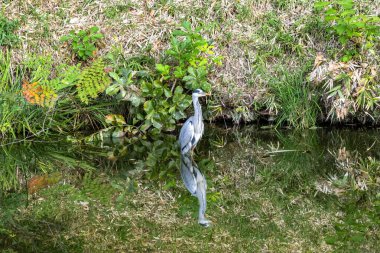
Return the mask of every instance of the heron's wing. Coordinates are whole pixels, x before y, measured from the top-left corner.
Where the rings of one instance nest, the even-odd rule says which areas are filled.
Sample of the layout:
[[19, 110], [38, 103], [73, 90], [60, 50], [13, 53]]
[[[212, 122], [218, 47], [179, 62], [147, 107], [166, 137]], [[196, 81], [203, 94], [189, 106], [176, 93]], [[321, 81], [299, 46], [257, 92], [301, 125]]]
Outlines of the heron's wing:
[[193, 116], [191, 116], [184, 124], [180, 130], [179, 141], [181, 148], [181, 154], [185, 154], [190, 151], [192, 145], [191, 142], [194, 137], [194, 131], [193, 120]]
[[196, 178], [194, 174], [194, 170], [192, 164], [191, 158], [189, 154], [182, 155], [181, 153], [181, 163], [180, 170], [182, 179], [185, 186], [189, 191], [192, 195], [196, 195], [197, 187], [197, 183]]

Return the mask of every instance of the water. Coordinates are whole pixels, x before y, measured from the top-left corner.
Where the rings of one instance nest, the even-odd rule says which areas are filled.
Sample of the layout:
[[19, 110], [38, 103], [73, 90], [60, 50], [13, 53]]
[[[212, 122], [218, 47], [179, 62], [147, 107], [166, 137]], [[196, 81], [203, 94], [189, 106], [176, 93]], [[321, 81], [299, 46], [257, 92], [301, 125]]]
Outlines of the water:
[[319, 252], [340, 251], [375, 252], [380, 238], [379, 232], [380, 132], [375, 129], [320, 129], [298, 131], [290, 130], [275, 131], [248, 127], [241, 129], [226, 129], [207, 126], [205, 135], [199, 144], [194, 159], [207, 180], [207, 206], [206, 217], [213, 222], [211, 227], [205, 228], [198, 225], [198, 202], [185, 188], [180, 178], [179, 171], [180, 158], [174, 135], [107, 140], [92, 144], [65, 141], [27, 142], [2, 146], [0, 153], [1, 170], [0, 183], [0, 248], [9, 252], [117, 252], [134, 251], [181, 252], [214, 251], [231, 252], [274, 251], [279, 252], [303, 251]]

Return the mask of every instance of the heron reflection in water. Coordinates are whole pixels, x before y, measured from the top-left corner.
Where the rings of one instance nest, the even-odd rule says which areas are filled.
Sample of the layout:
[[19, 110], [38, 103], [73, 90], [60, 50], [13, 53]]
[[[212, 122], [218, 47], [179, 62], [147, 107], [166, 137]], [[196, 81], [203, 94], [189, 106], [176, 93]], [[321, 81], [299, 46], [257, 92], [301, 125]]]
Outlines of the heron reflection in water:
[[207, 184], [205, 178], [199, 170], [192, 158], [192, 152], [202, 136], [204, 130], [204, 126], [201, 106], [198, 99], [204, 96], [209, 95], [200, 89], [196, 89], [192, 94], [192, 98], [194, 109], [194, 115], [188, 118], [181, 129], [179, 137], [179, 142], [181, 150], [181, 163], [180, 170], [182, 179], [186, 187], [192, 195], [197, 197], [199, 202], [199, 212], [198, 223], [204, 226], [208, 226], [211, 222], [205, 218], [206, 204], [206, 194]]

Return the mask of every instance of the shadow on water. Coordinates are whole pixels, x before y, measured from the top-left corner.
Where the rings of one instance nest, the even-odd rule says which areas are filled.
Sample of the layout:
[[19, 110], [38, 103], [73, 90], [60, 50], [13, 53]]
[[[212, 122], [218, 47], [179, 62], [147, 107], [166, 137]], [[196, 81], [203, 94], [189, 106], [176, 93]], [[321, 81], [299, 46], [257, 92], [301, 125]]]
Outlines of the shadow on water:
[[[166, 234], [173, 238], [183, 238], [208, 251], [215, 250], [216, 245], [207, 240], [222, 240], [233, 251], [260, 250], [265, 249], [289, 252], [296, 243], [302, 251], [341, 251], [358, 249], [371, 252], [380, 240], [379, 231], [380, 131], [373, 129], [318, 129], [301, 131], [285, 130], [260, 130], [254, 127], [239, 129], [221, 129], [208, 126], [195, 154], [196, 165], [189, 155], [179, 156], [176, 136], [170, 135], [132, 137], [123, 139], [107, 139], [97, 143], [87, 144], [63, 141], [45, 142], [28, 142], [0, 146], [0, 247], [11, 252], [82, 252], [96, 249], [100, 250], [173, 251], [168, 241], [151, 240]], [[188, 189], [199, 201], [199, 220], [203, 221], [207, 199], [208, 215], [215, 225], [208, 230], [192, 226], [198, 204], [187, 192]], [[187, 251], [187, 245], [178, 244], [178, 250]], [[204, 175], [208, 178], [206, 200], [206, 183]], [[185, 189], [179, 179], [181, 174]]]

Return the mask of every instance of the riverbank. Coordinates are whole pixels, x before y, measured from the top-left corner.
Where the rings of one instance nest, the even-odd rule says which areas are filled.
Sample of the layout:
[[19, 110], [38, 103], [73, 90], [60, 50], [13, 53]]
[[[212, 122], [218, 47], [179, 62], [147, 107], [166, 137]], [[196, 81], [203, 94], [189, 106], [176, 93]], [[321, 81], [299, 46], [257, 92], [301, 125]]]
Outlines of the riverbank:
[[[172, 131], [175, 123], [184, 118], [190, 101], [188, 96], [194, 88], [208, 89], [214, 94], [207, 102], [205, 117], [211, 120], [229, 120], [235, 123], [249, 122], [261, 120], [273, 122], [277, 126], [308, 128], [321, 124], [341, 124], [352, 123], [378, 125], [379, 107], [379, 21], [378, 17], [379, 3], [375, 1], [365, 1], [341, 3], [334, 1], [328, 5], [323, 2], [295, 1], [248, 1], [227, 3], [222, 1], [148, 1], [51, 1], [47, 3], [40, 1], [15, 1], [2, 3], [2, 20], [5, 37], [0, 43], [2, 47], [1, 62], [0, 136], [43, 135], [51, 132], [66, 133], [78, 131], [96, 131], [112, 127], [119, 132], [134, 133], [151, 129]], [[187, 38], [191, 43], [183, 43]], [[92, 80], [88, 86], [86, 80]]]

